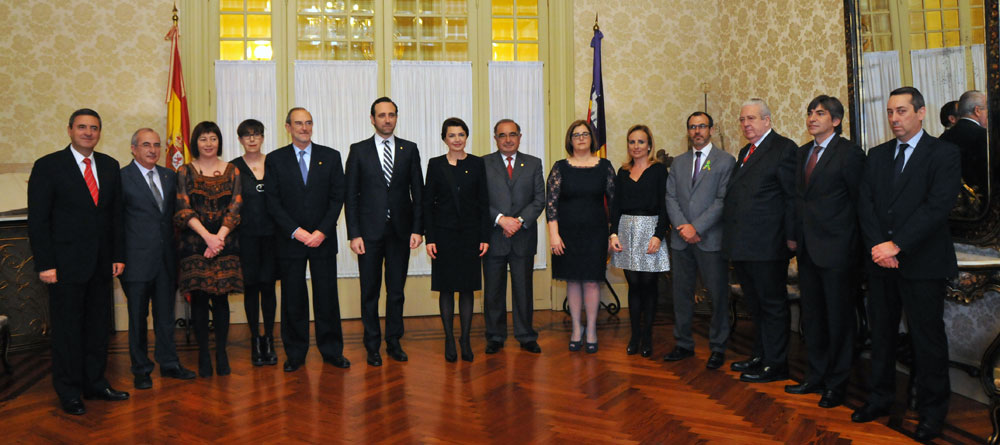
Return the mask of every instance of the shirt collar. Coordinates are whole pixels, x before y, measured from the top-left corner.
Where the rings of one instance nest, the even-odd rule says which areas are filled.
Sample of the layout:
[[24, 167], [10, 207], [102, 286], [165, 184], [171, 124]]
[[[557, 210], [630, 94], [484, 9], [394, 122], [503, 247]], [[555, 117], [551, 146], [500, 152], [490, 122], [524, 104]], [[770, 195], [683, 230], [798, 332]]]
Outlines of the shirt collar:
[[832, 140], [835, 135], [836, 137], [836, 132], [834, 132], [828, 137], [824, 140], [818, 143], [814, 141], [814, 145], [818, 145], [823, 149], [827, 148], [829, 144]]
[[966, 116], [967, 117], [963, 117], [960, 119], [968, 120], [976, 124], [977, 126], [982, 127], [982, 125], [977, 120]]
[[84, 159], [91, 159], [92, 163], [94, 159], [93, 152], [88, 156], [82, 155], [71, 143], [71, 152], [73, 155], [77, 164], [82, 164]]
[[500, 155], [505, 164], [508, 156], [512, 158], [511, 162], [515, 161], [518, 153], [518, 150], [513, 153], [509, 155], [504, 154], [503, 152], [499, 152], [499, 149], [498, 152]]
[[699, 150], [692, 148], [692, 150], [696, 152], [700, 151], [702, 153], [702, 157], [706, 159], [713, 147], [713, 145], [710, 141], [706, 146]]
[[763, 134], [760, 138], [755, 141], [753, 141], [750, 143], [754, 146], [759, 147], [761, 142], [772, 132], [772, 129], [767, 129], [769, 130]]
[[897, 149], [899, 145], [904, 143], [908, 145], [909, 148], [915, 148], [924, 134], [924, 132], [922, 129], [909, 140], [907, 141], [902, 141], [897, 138]]
[[390, 144], [391, 147], [395, 147], [395, 142], [394, 135], [391, 135], [387, 138], [382, 138], [380, 135], [376, 134], [374, 136], [374, 140], [377, 146], [381, 147], [384, 143], [384, 141], [388, 140]]
[[149, 171], [154, 171], [155, 173], [155, 165], [153, 169], [148, 169], [143, 166], [138, 162], [134, 160], [131, 162], [137, 167], [144, 178], [148, 176]]
[[311, 156], [311, 150], [313, 146], [314, 145], [310, 142], [305, 148], [306, 149], [301, 149], [293, 144], [293, 147], [297, 156], [300, 151], [304, 151], [306, 155], [307, 156]]

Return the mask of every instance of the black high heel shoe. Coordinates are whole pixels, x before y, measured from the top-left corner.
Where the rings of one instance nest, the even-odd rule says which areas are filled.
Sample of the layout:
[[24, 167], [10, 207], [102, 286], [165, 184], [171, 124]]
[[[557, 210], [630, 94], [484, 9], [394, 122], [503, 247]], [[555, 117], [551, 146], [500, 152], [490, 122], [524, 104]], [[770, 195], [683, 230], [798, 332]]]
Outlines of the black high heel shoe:
[[630, 340], [627, 345], [626, 351], [627, 355], [634, 355], [638, 353], [640, 349], [639, 343], [633, 339], [630, 339]]
[[581, 330], [581, 335], [580, 340], [576, 341], [569, 340], [568, 350], [572, 352], [581, 351], [583, 344], [583, 340], [586, 334], [586, 329], [584, 326]]
[[652, 351], [651, 340], [645, 339], [640, 342], [640, 355], [645, 358], [652, 356]]
[[467, 338], [463, 339], [460, 339], [461, 353], [461, 357], [463, 361], [472, 362], [474, 358], [474, 355], [471, 348], [470, 340]]
[[454, 338], [449, 336], [445, 340], [445, 351], [444, 355], [447, 362], [453, 362], [457, 361], [457, 354], [455, 346], [455, 342]]

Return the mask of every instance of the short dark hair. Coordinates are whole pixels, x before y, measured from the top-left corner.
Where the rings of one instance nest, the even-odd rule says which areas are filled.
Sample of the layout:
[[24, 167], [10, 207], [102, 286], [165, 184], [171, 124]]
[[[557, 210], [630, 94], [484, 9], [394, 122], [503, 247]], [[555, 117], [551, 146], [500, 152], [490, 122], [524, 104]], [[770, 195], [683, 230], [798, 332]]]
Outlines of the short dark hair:
[[447, 130], [450, 127], [461, 127], [465, 133], [468, 138], [469, 134], [469, 130], [467, 125], [462, 119], [455, 117], [450, 117], [444, 121], [442, 125], [441, 136], [442, 140], [446, 140]]
[[807, 112], [812, 111], [821, 105], [829, 113], [832, 118], [840, 120], [841, 124], [836, 125], [834, 130], [837, 135], [842, 134], [842, 123], [845, 111], [842, 103], [835, 97], [824, 95], [820, 95], [810, 101], [807, 107]]
[[516, 130], [519, 134], [521, 133], [521, 129], [518, 123], [513, 120], [508, 118], [504, 118], [497, 121], [493, 127], [493, 131], [494, 135], [495, 135], [500, 124], [507, 123], [512, 123], [516, 126]]
[[[301, 111], [305, 111], [309, 113], [304, 107], [294, 107], [290, 109], [286, 115], [285, 123], [289, 125], [291, 124], [291, 115], [293, 112], [301, 110]], [[311, 117], [311, 112], [310, 115]]]
[[896, 89], [890, 92], [890, 96], [909, 94], [911, 97], [911, 103], [913, 106], [915, 112], [925, 107], [925, 101], [923, 96], [918, 89], [910, 86], [904, 86]]
[[565, 149], [567, 153], [572, 156], [573, 152], [572, 139], [572, 135], [573, 131], [576, 127], [583, 126], [587, 128], [591, 135], [590, 139], [591, 143], [590, 152], [593, 153], [599, 150], [596, 139], [596, 131], [592, 125], [585, 120], [575, 120], [570, 125], [567, 130], [565, 138]]
[[192, 130], [189, 146], [189, 150], [192, 157], [197, 159], [200, 155], [197, 144], [197, 141], [200, 136], [207, 133], [214, 133], [218, 139], [218, 144], [217, 155], [221, 155], [223, 147], [223, 141], [220, 129], [217, 124], [211, 121], [202, 121], [195, 126]]
[[264, 132], [264, 125], [260, 121], [253, 119], [246, 119], [239, 124], [237, 129], [237, 133], [238, 137], [243, 137], [247, 136], [252, 133], [263, 136]]
[[375, 106], [380, 103], [384, 103], [386, 102], [391, 103], [394, 107], [395, 111], [398, 115], [398, 106], [388, 97], [380, 97], [373, 102], [371, 106], [370, 113], [373, 118], [375, 115]]
[[695, 111], [688, 116], [685, 127], [690, 124], [690, 119], [696, 116], [704, 116], [708, 118], [709, 124], [708, 123], [709, 128], [714, 127], [714, 120], [711, 115], [705, 112], [699, 111]]
[[959, 117], [958, 112], [958, 101], [949, 101], [942, 107], [940, 111], [939, 116], [942, 126], [949, 127], [951, 123], [949, 118], [953, 116], [957, 118]]
[[77, 110], [72, 113], [69, 119], [68, 123], [68, 127], [72, 127], [76, 117], [81, 116], [90, 116], [94, 117], [98, 120], [99, 126], [99, 130], [102, 126], [101, 118], [95, 110], [87, 108], [83, 108]]

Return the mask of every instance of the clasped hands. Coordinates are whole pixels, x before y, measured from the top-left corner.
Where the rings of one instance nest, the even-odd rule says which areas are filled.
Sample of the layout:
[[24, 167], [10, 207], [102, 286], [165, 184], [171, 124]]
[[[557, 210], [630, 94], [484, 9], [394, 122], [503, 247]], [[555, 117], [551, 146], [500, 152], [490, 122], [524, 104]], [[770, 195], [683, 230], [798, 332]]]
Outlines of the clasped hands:
[[[350, 248], [356, 255], [363, 255], [366, 253], [364, 241], [362, 237], [357, 237], [350, 240]], [[410, 249], [415, 249], [421, 245], [423, 241], [423, 239], [421, 235], [417, 233], [411, 233], [409, 244]]]
[[318, 230], [314, 230], [313, 232], [309, 232], [299, 227], [294, 233], [294, 238], [305, 245], [305, 246], [314, 248], [319, 247], [326, 238], [325, 234]]
[[872, 261], [883, 268], [890, 268], [895, 269], [899, 267], [899, 262], [897, 256], [901, 249], [892, 241], [887, 241], [876, 245], [871, 250]]
[[505, 237], [509, 238], [513, 236], [517, 231], [521, 229], [523, 225], [522, 225], [521, 221], [515, 218], [507, 216], [501, 216], [499, 219], [498, 224], [502, 229]]
[[206, 243], [207, 247], [203, 255], [209, 259], [214, 257], [221, 253], [225, 246], [225, 237], [217, 234], [209, 234], [203, 237], [203, 238]]
[[[58, 282], [57, 273], [57, 269], [53, 268], [39, 272], [39, 278], [43, 283], [50, 284], [54, 284]], [[123, 273], [125, 264], [120, 262], [112, 263], [112, 277], [118, 277]]]
[[679, 235], [684, 241], [690, 244], [697, 244], [702, 240], [695, 229], [692, 224], [683, 224], [676, 227]]

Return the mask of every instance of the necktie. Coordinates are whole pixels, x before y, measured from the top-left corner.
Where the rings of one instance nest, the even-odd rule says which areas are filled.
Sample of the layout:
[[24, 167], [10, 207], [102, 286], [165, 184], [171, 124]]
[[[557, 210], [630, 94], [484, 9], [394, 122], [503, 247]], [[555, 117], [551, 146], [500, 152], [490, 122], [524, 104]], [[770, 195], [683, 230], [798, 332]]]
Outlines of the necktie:
[[810, 156], [808, 159], [805, 169], [805, 184], [808, 185], [812, 173], [818, 161], [819, 153], [822, 148], [818, 145], [814, 145]]
[[85, 158], [83, 161], [85, 165], [84, 178], [89, 191], [96, 206], [98, 204], [99, 196], [99, 190], [95, 176], [91, 167], [91, 159]]
[[304, 185], [307, 183], [308, 172], [308, 168], [304, 158], [305, 150], [301, 150], [298, 152], [299, 156], [299, 167], [301, 174]]
[[393, 161], [391, 148], [389, 140], [384, 140], [383, 143], [384, 146], [383, 151], [383, 157], [382, 164], [385, 181], [388, 188], [389, 184], [390, 186], [393, 169]]
[[507, 170], [509, 179], [512, 179], [513, 172], [513, 168], [512, 161], [513, 157], [512, 156], [508, 156], [506, 157], [507, 163]]
[[149, 185], [158, 208], [162, 211], [163, 209], [163, 198], [161, 192], [159, 188], [156, 184], [154, 180], [154, 171], [148, 171], [147, 174]]
[[905, 150], [909, 147], [908, 144], [899, 144], [898, 151], [894, 160], [893, 171], [893, 183], [894, 186], [902, 172], [904, 166], [905, 160]]
[[700, 150], [694, 152], [695, 156], [695, 160], [694, 169], [691, 180], [691, 185], [694, 185], [701, 169], [701, 162], [700, 160], [702, 153]]
[[756, 145], [751, 145], [751, 146], [747, 153], [743, 159], [741, 165], [746, 163], [748, 159], [754, 152], [757, 147]]

